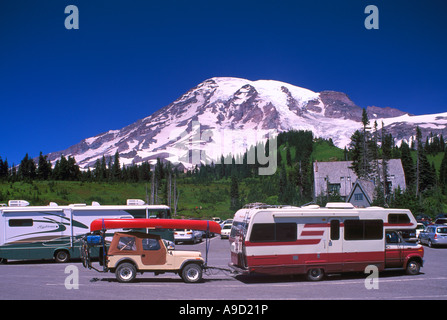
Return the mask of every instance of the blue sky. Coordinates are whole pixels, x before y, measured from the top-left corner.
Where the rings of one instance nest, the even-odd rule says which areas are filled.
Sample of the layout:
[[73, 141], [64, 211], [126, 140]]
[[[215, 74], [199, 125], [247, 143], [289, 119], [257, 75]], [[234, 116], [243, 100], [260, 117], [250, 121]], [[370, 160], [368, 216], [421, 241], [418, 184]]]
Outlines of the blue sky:
[[[156, 0], [137, 1], [69, 0], [1, 0], [0, 5], [0, 98], [1, 126], [0, 156], [17, 165], [27, 152], [33, 157], [66, 148], [84, 139], [112, 129], [119, 129], [149, 115], [168, 104], [199, 83], [214, 76], [233, 76], [252, 80], [270, 79], [283, 81], [315, 91], [332, 90], [345, 92], [359, 106], [394, 107], [415, 114], [447, 112], [447, 25], [445, 17], [447, 6], [445, 0], [308, 0], [243, 1], [225, 0]], [[379, 30], [368, 30], [364, 27], [365, 7], [371, 4], [379, 8]], [[65, 8], [75, 4], [79, 10], [79, 30], [68, 30], [64, 28]]]

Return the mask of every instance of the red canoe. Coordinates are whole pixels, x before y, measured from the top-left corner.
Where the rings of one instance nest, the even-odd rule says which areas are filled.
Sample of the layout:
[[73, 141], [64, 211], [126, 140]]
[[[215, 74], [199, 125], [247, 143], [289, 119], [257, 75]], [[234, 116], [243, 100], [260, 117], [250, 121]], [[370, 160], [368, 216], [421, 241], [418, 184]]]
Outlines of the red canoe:
[[201, 230], [205, 231], [209, 229], [210, 232], [221, 234], [221, 227], [217, 222], [204, 220], [191, 220], [169, 219], [97, 219], [91, 222], [90, 229], [91, 231], [95, 231], [105, 229], [135, 229], [144, 228], [167, 229], [186, 229]]

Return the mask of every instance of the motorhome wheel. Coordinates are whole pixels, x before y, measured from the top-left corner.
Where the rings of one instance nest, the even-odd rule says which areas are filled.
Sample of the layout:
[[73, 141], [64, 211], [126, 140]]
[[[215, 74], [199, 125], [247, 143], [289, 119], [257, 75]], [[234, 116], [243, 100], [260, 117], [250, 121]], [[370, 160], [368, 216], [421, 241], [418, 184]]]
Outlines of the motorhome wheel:
[[61, 263], [67, 263], [70, 258], [70, 256], [68, 252], [64, 250], [60, 250], [56, 252], [54, 256], [56, 262]]
[[420, 270], [420, 265], [417, 261], [413, 260], [409, 262], [408, 263], [406, 269], [406, 273], [409, 275], [415, 275], [419, 274]]
[[323, 279], [324, 275], [324, 270], [320, 268], [312, 268], [314, 269], [310, 269], [307, 274], [307, 279], [311, 281], [319, 281]]

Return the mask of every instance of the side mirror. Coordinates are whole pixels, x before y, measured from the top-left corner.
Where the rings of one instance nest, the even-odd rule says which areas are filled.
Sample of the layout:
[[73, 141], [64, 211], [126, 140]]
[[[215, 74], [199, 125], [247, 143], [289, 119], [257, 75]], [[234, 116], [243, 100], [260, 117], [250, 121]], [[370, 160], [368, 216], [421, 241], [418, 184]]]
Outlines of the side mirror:
[[165, 245], [168, 251], [169, 250], [175, 250], [175, 243], [171, 241], [167, 240], [163, 240]]

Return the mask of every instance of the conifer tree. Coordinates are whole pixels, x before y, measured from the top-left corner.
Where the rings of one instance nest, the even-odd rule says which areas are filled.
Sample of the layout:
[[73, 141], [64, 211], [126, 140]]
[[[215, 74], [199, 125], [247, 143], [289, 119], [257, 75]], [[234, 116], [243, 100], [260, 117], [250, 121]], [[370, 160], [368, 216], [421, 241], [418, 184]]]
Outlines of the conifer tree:
[[407, 188], [413, 189], [413, 193], [415, 191], [414, 187], [416, 182], [416, 173], [415, 168], [411, 154], [410, 146], [404, 141], [401, 145], [401, 158], [402, 164], [404, 171], [406, 184]]
[[47, 156], [43, 156], [42, 152], [40, 152], [38, 163], [37, 174], [37, 178], [41, 180], [48, 180], [52, 172], [52, 170], [51, 163], [48, 161]]
[[230, 210], [236, 211], [236, 210], [240, 209], [240, 202], [239, 187], [239, 183], [237, 178], [235, 174], [231, 174], [230, 197]]
[[447, 192], [447, 152], [445, 152], [444, 155], [443, 159], [441, 163], [440, 169], [439, 180], [440, 185], [443, 189], [444, 192]]
[[18, 174], [19, 179], [26, 180], [31, 180], [35, 178], [36, 174], [36, 166], [32, 158], [30, 158], [28, 154], [27, 152], [25, 156], [22, 160], [19, 166], [17, 174]]
[[120, 166], [119, 155], [118, 151], [115, 152], [113, 164], [111, 170], [111, 179], [114, 181], [119, 181], [121, 178], [121, 171]]

